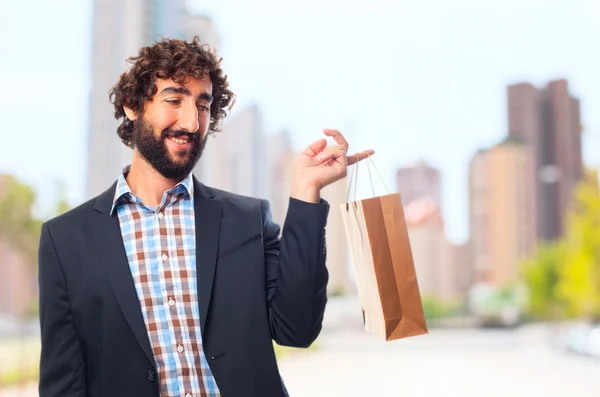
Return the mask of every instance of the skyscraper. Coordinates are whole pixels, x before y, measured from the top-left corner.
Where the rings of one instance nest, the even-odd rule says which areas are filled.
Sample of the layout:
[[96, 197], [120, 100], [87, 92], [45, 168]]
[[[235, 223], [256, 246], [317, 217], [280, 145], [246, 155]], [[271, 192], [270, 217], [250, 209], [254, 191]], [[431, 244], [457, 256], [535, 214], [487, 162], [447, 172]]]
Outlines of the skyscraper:
[[535, 199], [533, 178], [534, 156], [530, 147], [514, 138], [509, 139], [487, 150], [477, 152], [470, 164], [469, 193], [470, 198], [471, 256], [475, 271], [475, 280], [489, 283], [499, 286], [519, 279], [519, 268], [521, 261], [531, 254], [536, 246]]
[[555, 80], [549, 82], [546, 87], [539, 89], [528, 83], [515, 84], [507, 87], [508, 118], [509, 136], [521, 139], [532, 147], [535, 165], [532, 171], [536, 187], [537, 213], [537, 237], [543, 240], [553, 240], [558, 238], [564, 233], [564, 221], [574, 187], [582, 176], [582, 166], [580, 112], [579, 100], [571, 95], [566, 80]]
[[197, 167], [204, 168], [199, 170], [198, 174], [202, 175], [201, 179], [203, 183], [216, 188], [230, 191], [236, 193], [255, 197], [268, 198], [270, 180], [268, 171], [267, 142], [263, 124], [263, 117], [257, 104], [239, 110], [237, 113], [227, 117], [221, 131], [208, 138], [207, 147], [205, 153], [212, 152], [209, 157], [203, 158]]
[[124, 166], [130, 162], [132, 152], [120, 140], [116, 134], [118, 122], [113, 116], [114, 110], [108, 95], [111, 88], [118, 80], [119, 76], [129, 67], [126, 59], [137, 54], [140, 47], [152, 43], [158, 35], [173, 37], [183, 37], [182, 22], [185, 15], [183, 0], [95, 0], [93, 5], [92, 62], [92, 89], [90, 95], [90, 108], [88, 136], [88, 161], [85, 197], [90, 198], [107, 189], [116, 179]]
[[403, 204], [407, 205], [414, 201], [427, 197], [431, 198], [440, 204], [441, 200], [441, 193], [440, 172], [436, 169], [431, 167], [424, 162], [417, 162], [417, 163], [398, 169], [396, 178], [398, 191], [401, 195]]

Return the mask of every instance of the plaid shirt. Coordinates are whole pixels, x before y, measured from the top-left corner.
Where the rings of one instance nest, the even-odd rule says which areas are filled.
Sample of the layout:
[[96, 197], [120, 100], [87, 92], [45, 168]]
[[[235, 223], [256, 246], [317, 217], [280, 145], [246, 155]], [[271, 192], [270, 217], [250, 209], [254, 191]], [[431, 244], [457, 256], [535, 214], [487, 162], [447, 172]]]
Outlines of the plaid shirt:
[[191, 175], [171, 189], [164, 192], [161, 202], [157, 208], [148, 207], [132, 192], [125, 179], [129, 165], [119, 177], [111, 213], [117, 210], [124, 244], [156, 363], [161, 397], [219, 397], [220, 393], [203, 352], [197, 291], [194, 206], [193, 199], [193, 180]]

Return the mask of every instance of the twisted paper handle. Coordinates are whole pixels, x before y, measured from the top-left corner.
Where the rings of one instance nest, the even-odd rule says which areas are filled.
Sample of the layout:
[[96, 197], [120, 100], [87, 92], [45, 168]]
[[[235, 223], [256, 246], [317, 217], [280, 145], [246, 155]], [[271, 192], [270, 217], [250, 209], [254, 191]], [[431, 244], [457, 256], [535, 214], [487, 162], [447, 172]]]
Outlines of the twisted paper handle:
[[[385, 189], [387, 194], [389, 194], [388, 188], [386, 184], [370, 155], [368, 151], [366, 151], [369, 162], [367, 162], [367, 168], [369, 175], [370, 182], [373, 196], [375, 197], [374, 187], [369, 163], [371, 163], [377, 174]], [[348, 202], [353, 181], [354, 181], [354, 201], [356, 201], [357, 182], [358, 178], [358, 166], [359, 162], [358, 155], [360, 154], [356, 153], [357, 159], [354, 165], [354, 169], [351, 175], [349, 183], [347, 197], [346, 201]]]

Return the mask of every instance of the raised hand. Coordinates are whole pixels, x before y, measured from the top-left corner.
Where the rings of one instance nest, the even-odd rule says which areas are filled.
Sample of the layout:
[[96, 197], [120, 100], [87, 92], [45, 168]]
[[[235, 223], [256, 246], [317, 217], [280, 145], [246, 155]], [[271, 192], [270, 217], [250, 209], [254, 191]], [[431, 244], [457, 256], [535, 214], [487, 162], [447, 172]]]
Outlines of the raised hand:
[[347, 153], [349, 146], [347, 141], [343, 135], [337, 130], [333, 129], [325, 129], [324, 134], [334, 139], [336, 145], [327, 146], [327, 139], [321, 139], [308, 146], [298, 157], [293, 165], [292, 184], [292, 197], [305, 201], [312, 202], [319, 202], [321, 189], [328, 185], [346, 177], [348, 166], [362, 160], [375, 153], [372, 149], [367, 150], [348, 156]]

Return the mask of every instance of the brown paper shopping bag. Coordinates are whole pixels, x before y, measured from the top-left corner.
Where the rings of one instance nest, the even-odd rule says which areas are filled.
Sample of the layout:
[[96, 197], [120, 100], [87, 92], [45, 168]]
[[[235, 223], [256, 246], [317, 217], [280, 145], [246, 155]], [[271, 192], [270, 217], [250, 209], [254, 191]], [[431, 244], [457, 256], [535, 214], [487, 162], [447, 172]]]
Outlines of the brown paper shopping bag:
[[[356, 162], [349, 182], [348, 198], [353, 178], [355, 186], [355, 200], [341, 205], [342, 215], [355, 272], [357, 288], [362, 309], [364, 325], [366, 331], [387, 341], [428, 333], [407, 230], [400, 194], [389, 194], [382, 196], [376, 196], [371, 182], [374, 197], [356, 201], [356, 189], [358, 173], [358, 162]], [[378, 173], [370, 156], [367, 165], [370, 177], [370, 161]]]

